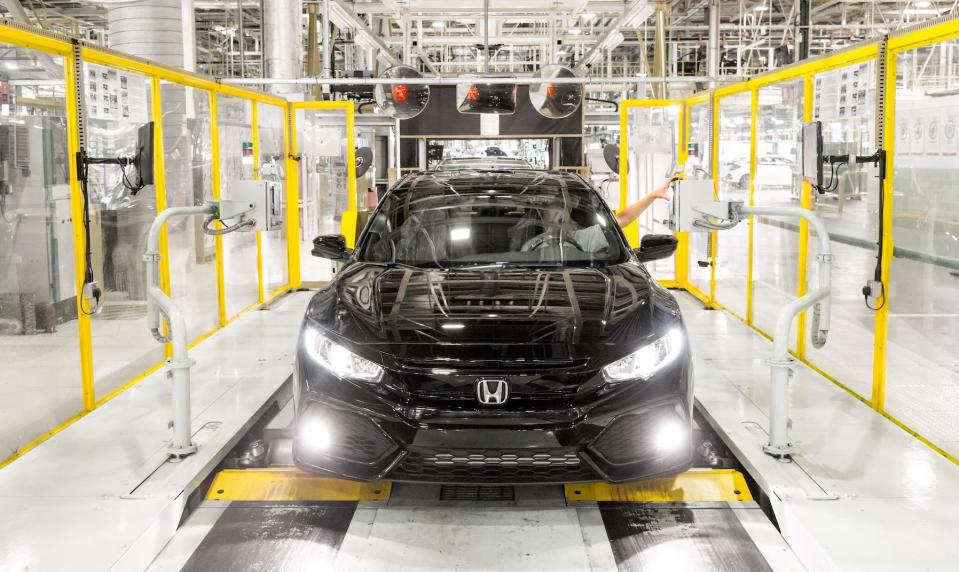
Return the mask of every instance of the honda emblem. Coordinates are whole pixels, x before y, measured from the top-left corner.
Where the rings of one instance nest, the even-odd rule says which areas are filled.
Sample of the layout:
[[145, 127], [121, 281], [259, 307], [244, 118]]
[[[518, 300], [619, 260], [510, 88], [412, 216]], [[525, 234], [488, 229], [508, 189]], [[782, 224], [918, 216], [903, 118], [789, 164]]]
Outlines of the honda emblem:
[[505, 379], [482, 379], [477, 382], [477, 398], [480, 404], [487, 405], [501, 405], [505, 403], [509, 396], [509, 385]]

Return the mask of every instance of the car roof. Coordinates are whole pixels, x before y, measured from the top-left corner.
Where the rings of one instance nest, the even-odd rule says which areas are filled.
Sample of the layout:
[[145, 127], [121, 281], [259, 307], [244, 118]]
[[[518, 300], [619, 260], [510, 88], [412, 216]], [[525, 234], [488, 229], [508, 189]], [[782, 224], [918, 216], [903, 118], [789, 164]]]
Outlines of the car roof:
[[397, 183], [392, 192], [402, 194], [413, 191], [419, 192], [487, 190], [493, 188], [504, 190], [521, 190], [552, 189], [593, 190], [592, 186], [577, 173], [568, 171], [551, 171], [528, 169], [473, 169], [469, 170], [434, 171], [418, 172], [406, 176]]
[[482, 156], [480, 157], [461, 157], [444, 159], [437, 165], [436, 170], [485, 169], [515, 169], [520, 168], [533, 169], [532, 165], [527, 161], [520, 158], [488, 156]]

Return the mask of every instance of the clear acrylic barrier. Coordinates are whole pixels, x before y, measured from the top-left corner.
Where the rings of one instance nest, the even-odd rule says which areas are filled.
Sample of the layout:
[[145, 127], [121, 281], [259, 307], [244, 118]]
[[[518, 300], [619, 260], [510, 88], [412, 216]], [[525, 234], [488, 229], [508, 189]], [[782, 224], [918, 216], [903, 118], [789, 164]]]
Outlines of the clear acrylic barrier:
[[[732, 200], [748, 202], [749, 188], [750, 154], [751, 93], [747, 91], [719, 99], [719, 135], [717, 152], [719, 157], [719, 199]], [[743, 318], [746, 316], [748, 263], [748, 224], [739, 224], [735, 228], [718, 233], [716, 259], [716, 301]]]
[[[171, 83], [165, 82], [161, 86], [161, 103], [163, 114], [163, 149], [167, 208], [173, 207], [201, 205], [212, 199], [212, 152], [209, 92]], [[170, 290], [171, 299], [185, 312], [190, 340], [194, 340], [215, 328], [219, 324], [215, 242], [213, 237], [202, 232], [202, 217], [173, 218], [167, 225]]]
[[[220, 174], [220, 198], [230, 200], [232, 182], [253, 179], [252, 102], [248, 100], [217, 93], [217, 110]], [[259, 286], [257, 270], [256, 232], [233, 232], [222, 237], [226, 309], [226, 317], [230, 318], [257, 301], [259, 296]]]
[[[280, 181], [285, 189], [287, 184], [286, 171], [284, 131], [285, 112], [283, 108], [263, 103], [257, 103], [258, 140], [258, 163], [261, 178]], [[261, 252], [263, 263], [263, 272], [264, 288], [266, 296], [289, 283], [288, 253], [286, 241], [288, 223], [279, 230], [261, 233]], [[285, 213], [285, 201], [282, 206]]]
[[[163, 348], [152, 336], [146, 323], [146, 277], [143, 259], [149, 228], [157, 214], [156, 188], [148, 185], [134, 195], [125, 187], [120, 167], [111, 165], [89, 167], [90, 221], [93, 271], [103, 291], [102, 312], [91, 319], [95, 389], [98, 396], [102, 396], [162, 361], [164, 356]], [[137, 146], [138, 128], [152, 120], [151, 80], [145, 76], [85, 62], [83, 66], [87, 125], [87, 155], [94, 157], [134, 156]], [[136, 179], [133, 170], [129, 168], [128, 179]]]
[[[677, 157], [679, 132], [680, 108], [679, 104], [659, 107], [636, 107], [629, 109], [628, 120], [629, 177], [627, 205], [651, 192], [667, 178], [675, 174], [678, 170]], [[654, 234], [672, 234], [663, 221], [668, 218], [668, 203], [659, 199], [639, 217], [639, 235]], [[649, 262], [644, 265], [657, 280], [675, 280], [675, 261], [673, 256], [665, 259]], [[613, 205], [614, 209], [619, 207], [618, 202]]]
[[39, 62], [28, 71], [3, 70], [6, 79], [30, 78], [31, 85], [9, 85], [9, 110], [0, 115], [0, 148], [5, 166], [0, 193], [0, 361], [3, 365], [0, 387], [0, 461], [14, 454], [18, 449], [76, 415], [82, 408], [81, 380], [76, 298], [76, 268], [70, 198], [65, 91], [63, 80], [63, 58], [1, 43], [7, 61]]
[[342, 213], [348, 209], [346, 113], [342, 110], [296, 109], [296, 123], [299, 160], [300, 214], [300, 247], [301, 281], [306, 282], [325, 281], [331, 279], [333, 266], [329, 260], [313, 257], [311, 253], [313, 239], [322, 234], [341, 234]]
[[[875, 313], [866, 306], [861, 292], [864, 281], [873, 275], [878, 235], [878, 199], [880, 188], [875, 167], [844, 168], [832, 179], [836, 189], [823, 195], [813, 192], [814, 208], [829, 229], [834, 258], [832, 265], [832, 317], [828, 344], [817, 350], [806, 339], [806, 358], [812, 363], [845, 383], [848, 387], [867, 399], [872, 395], [872, 383]], [[875, 61], [867, 61], [816, 75], [813, 79], [814, 91], [813, 120], [823, 122], [824, 151], [826, 155], [852, 153], [862, 156], [871, 154], [875, 149]], [[818, 287], [818, 264], [819, 243], [815, 232], [811, 229], [807, 265], [807, 285], [810, 290]], [[812, 313], [807, 312], [807, 333]], [[825, 173], [825, 182], [830, 183], [830, 173]]]
[[959, 159], [959, 94], [959, 82], [949, 65], [959, 50], [959, 41], [954, 40], [900, 53], [896, 60], [900, 75], [896, 92], [895, 113], [893, 226], [894, 256], [890, 269], [889, 312], [886, 369], [886, 407], [889, 412], [916, 431], [956, 455], [959, 450], [959, 429], [956, 413], [959, 408]]
[[[780, 205], [798, 206], [801, 195], [801, 136], [803, 120], [803, 79], [798, 79], [759, 89], [756, 153], [757, 171], [753, 199], [757, 206]], [[753, 280], [753, 325], [768, 335], [772, 335], [780, 308], [797, 298], [799, 247], [799, 221], [778, 217], [756, 216], [754, 221]]]
[[[711, 126], [709, 101], [689, 106], [689, 118], [688, 154], [685, 170], [687, 179], [711, 179]], [[689, 232], [689, 262], [688, 279], [691, 285], [707, 296], [710, 291], [711, 272], [709, 267], [710, 255], [709, 241], [711, 232]]]

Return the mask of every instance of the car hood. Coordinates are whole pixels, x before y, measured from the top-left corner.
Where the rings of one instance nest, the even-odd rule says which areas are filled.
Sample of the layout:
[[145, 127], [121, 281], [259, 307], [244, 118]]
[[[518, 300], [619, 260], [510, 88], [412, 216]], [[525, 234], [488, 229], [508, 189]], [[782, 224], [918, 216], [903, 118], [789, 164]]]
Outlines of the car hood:
[[347, 267], [332, 284], [314, 297], [308, 310], [306, 327], [319, 327], [358, 354], [382, 361], [383, 354], [402, 362], [414, 362], [421, 366], [453, 365], [535, 361], [543, 365], [573, 366], [606, 353], [604, 360], [629, 353], [663, 329], [663, 322], [677, 322], [679, 313], [671, 296], [658, 287], [639, 264], [627, 263], [601, 268], [528, 269], [513, 268], [436, 270], [357, 263]]

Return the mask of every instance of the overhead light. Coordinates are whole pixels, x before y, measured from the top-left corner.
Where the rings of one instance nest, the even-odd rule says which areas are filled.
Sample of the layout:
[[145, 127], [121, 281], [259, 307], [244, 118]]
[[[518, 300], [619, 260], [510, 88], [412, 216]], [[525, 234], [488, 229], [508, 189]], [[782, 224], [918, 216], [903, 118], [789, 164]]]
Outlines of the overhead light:
[[440, 29], [445, 28], [445, 22], [441, 21], [433, 21], [431, 25], [432, 28]]
[[753, 11], [762, 12], [767, 11], [769, 8], [765, 3], [755, 6]]
[[581, 29], [577, 27], [574, 27], [570, 29], [568, 33], [572, 35], [578, 35], [582, 33]]
[[588, 21], [594, 19], [596, 16], [596, 14], [591, 12], [586, 12], [581, 15], [581, 19]]
[[15, 61], [8, 61], [4, 62], [4, 67], [9, 70], [15, 70], [19, 69], [18, 63]]
[[924, 0], [920, 0], [915, 3], [916, 8], [926, 8], [930, 7], [932, 3], [930, 1]]
[[560, 50], [556, 52], [556, 56], [559, 57], [564, 57], [569, 54], [568, 53], [566, 50]]
[[450, 230], [450, 236], [451, 240], [465, 240], [470, 238], [470, 227], [457, 227]]
[[461, 323], [447, 323], [441, 325], [441, 328], [447, 330], [460, 330], [465, 328], [465, 325]]
[[882, 35], [888, 34], [889, 33], [889, 29], [885, 27], [881, 27], [877, 29], [877, 32]]

